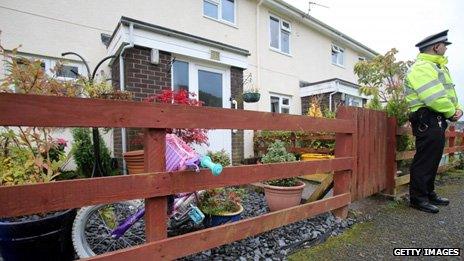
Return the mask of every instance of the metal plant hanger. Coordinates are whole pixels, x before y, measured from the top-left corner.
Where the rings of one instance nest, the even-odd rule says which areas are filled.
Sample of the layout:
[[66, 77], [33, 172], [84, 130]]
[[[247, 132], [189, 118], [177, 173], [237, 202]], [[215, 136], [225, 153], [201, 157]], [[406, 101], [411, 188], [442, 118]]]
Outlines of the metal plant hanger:
[[[102, 167], [100, 153], [100, 138], [99, 131], [97, 127], [92, 127], [93, 148], [95, 159], [91, 177], [100, 177], [105, 176], [105, 174]], [[91, 74], [89, 66], [85, 59], [80, 55], [74, 52], [66, 52], [61, 54], [62, 56], [73, 55], [78, 57], [84, 64], [86, 68], [88, 81], [91, 86], [93, 86], [94, 80], [98, 69], [106, 60], [117, 57], [114, 55], [108, 56], [101, 60], [97, 65]], [[72, 71], [75, 75], [79, 76], [78, 72]]]

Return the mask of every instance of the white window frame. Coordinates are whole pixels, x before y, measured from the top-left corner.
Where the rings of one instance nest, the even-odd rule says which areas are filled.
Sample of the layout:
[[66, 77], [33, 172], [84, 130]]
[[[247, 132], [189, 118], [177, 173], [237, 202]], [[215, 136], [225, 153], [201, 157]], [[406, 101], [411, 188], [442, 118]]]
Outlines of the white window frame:
[[[291, 113], [292, 97], [287, 95], [283, 95], [274, 93], [270, 93], [270, 112], [272, 112], [272, 97], [280, 98], [279, 99], [279, 106], [277, 114], [278, 113], [282, 113], [282, 109], [288, 109], [288, 114], [290, 114]], [[283, 100], [286, 99], [288, 99], [288, 105], [283, 104]]]
[[[344, 55], [345, 51], [345, 49], [338, 46], [334, 44], [332, 44], [331, 47], [331, 55], [330, 57], [332, 64], [342, 67], [344, 67], [345, 59]], [[336, 52], [338, 54], [337, 56], [336, 62], [335, 63], [332, 59], [333, 52]], [[342, 59], [342, 63], [339, 62], [339, 60], [338, 55], [341, 55]]]
[[358, 61], [367, 61], [366, 57], [362, 56], [358, 56]]
[[222, 18], [222, 1], [220, 0], [204, 0], [202, 1], [203, 5], [203, 9], [204, 11], [204, 3], [207, 2], [217, 6], [218, 10], [218, 16], [217, 18], [206, 15], [203, 11], [203, 17], [229, 25], [235, 27], [237, 27], [237, 1], [239, 0], [234, 0], [234, 21], [233, 23], [229, 21]]
[[[271, 14], [270, 13], [268, 21], [269, 23], [268, 29], [269, 27], [269, 47], [270, 49], [283, 54], [286, 55], [291, 56], [291, 43], [292, 27], [291, 23], [286, 20], [283, 19], [278, 16]], [[271, 18], [278, 20], [279, 24], [278, 38], [279, 40], [278, 45], [280, 46], [277, 48], [271, 46], [272, 35], [271, 24], [270, 22]], [[289, 36], [289, 48], [288, 53], [283, 51], [282, 48], [282, 31], [288, 32]], [[284, 26], [284, 23], [288, 24], [288, 27]]]

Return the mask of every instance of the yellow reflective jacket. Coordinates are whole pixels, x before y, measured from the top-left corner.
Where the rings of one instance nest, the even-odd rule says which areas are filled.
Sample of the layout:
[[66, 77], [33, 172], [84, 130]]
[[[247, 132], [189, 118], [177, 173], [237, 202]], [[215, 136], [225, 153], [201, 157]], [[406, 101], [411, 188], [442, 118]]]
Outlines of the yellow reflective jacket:
[[411, 112], [417, 111], [419, 108], [426, 107], [437, 112], [443, 113], [446, 118], [452, 117], [455, 113], [456, 109], [460, 109], [460, 108], [454, 86], [448, 70], [445, 65], [447, 64], [447, 59], [443, 56], [420, 53], [417, 58], [416, 62], [412, 66], [405, 79], [405, 88], [406, 100], [408, 103]]

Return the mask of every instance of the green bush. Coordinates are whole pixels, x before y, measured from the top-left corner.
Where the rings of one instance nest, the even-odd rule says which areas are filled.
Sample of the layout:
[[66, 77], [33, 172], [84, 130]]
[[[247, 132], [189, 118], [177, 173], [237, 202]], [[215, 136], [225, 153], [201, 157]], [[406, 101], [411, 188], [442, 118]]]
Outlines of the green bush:
[[222, 165], [223, 167], [230, 166], [231, 164], [230, 159], [230, 155], [223, 149], [220, 151], [216, 152], [208, 151], [207, 156], [209, 156], [214, 163], [218, 163]]
[[[91, 129], [87, 128], [77, 128], [72, 130], [72, 133], [74, 142], [72, 148], [72, 153], [77, 166], [77, 172], [79, 176], [86, 177], [91, 177], [95, 160], [93, 149], [92, 136]], [[113, 169], [111, 165], [111, 158], [109, 149], [106, 146], [101, 136], [100, 137], [100, 148], [101, 162], [102, 170], [106, 176], [112, 175], [116, 175], [116, 170]]]
[[[267, 153], [262, 157], [262, 163], [274, 163], [287, 162], [296, 161], [296, 157], [292, 153], [288, 153], [286, 150], [283, 142], [277, 139], [269, 148]], [[297, 178], [293, 177], [291, 178], [287, 178], [268, 181], [266, 183], [273, 186], [282, 186], [286, 187], [297, 186], [298, 182]]]

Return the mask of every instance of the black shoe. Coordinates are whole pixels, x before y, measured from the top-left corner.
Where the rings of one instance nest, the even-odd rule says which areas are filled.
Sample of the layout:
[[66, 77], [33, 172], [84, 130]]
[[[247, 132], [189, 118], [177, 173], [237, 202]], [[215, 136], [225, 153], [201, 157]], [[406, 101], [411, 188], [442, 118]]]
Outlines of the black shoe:
[[437, 196], [436, 196], [432, 198], [431, 197], [429, 201], [431, 204], [445, 206], [449, 205], [450, 201], [446, 198], [441, 197]]
[[410, 203], [410, 206], [419, 210], [422, 211], [430, 213], [438, 213], [439, 211], [438, 207], [436, 207], [436, 206], [424, 201], [425, 202]]

